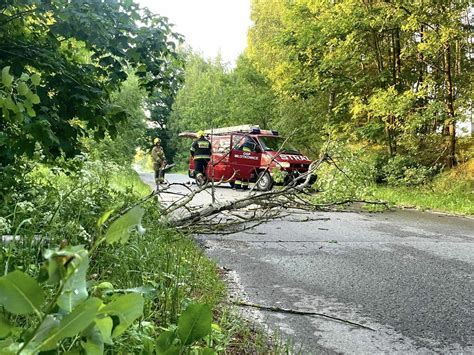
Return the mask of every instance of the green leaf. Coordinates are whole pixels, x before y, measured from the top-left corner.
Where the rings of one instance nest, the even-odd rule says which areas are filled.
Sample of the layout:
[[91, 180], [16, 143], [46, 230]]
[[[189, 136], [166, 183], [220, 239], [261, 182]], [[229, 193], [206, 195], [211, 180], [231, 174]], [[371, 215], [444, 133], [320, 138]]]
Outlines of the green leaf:
[[23, 82], [20, 82], [18, 85], [17, 90], [20, 95], [25, 95], [29, 92], [29, 88], [27, 84]]
[[7, 66], [2, 69], [1, 77], [2, 75], [2, 84], [8, 88], [10, 87], [13, 81], [13, 76], [9, 74], [10, 66]]
[[27, 107], [27, 114], [31, 117], [36, 117], [36, 112], [33, 108], [29, 107]]
[[156, 351], [158, 355], [174, 355], [180, 353], [181, 346], [178, 344], [176, 344], [176, 333], [172, 330], [167, 330], [159, 335], [156, 341], [155, 345]]
[[19, 112], [15, 114], [15, 121], [18, 122], [23, 122], [24, 118], [23, 114], [20, 112]]
[[10, 273], [5, 276], [0, 278], [0, 303], [4, 306], [6, 310], [14, 314], [29, 314], [33, 312], [40, 314], [39, 308], [44, 301], [44, 292], [38, 283], [31, 277], [18, 270]]
[[178, 323], [177, 333], [183, 344], [188, 345], [210, 333], [212, 321], [212, 312], [210, 306], [206, 304], [190, 304], [180, 316]]
[[104, 341], [102, 335], [100, 331], [96, 326], [91, 326], [82, 334], [86, 337], [86, 341], [82, 341], [81, 344], [87, 355], [102, 355], [104, 350]]
[[100, 315], [113, 315], [118, 317], [120, 322], [114, 329], [112, 335], [113, 338], [118, 336], [124, 332], [137, 318], [141, 316], [143, 312], [144, 300], [140, 294], [133, 293], [119, 296], [110, 303], [100, 310]]
[[18, 108], [16, 104], [13, 100], [11, 96], [7, 96], [7, 97], [4, 104], [6, 108], [16, 113], [18, 112]]
[[11, 337], [4, 340], [0, 341], [0, 354], [3, 355], [13, 355], [17, 354], [23, 344], [15, 342], [12, 337]]
[[113, 321], [111, 317], [105, 317], [100, 319], [96, 319], [95, 324], [96, 322], [96, 326], [99, 330], [101, 332], [104, 343], [111, 345], [113, 345], [113, 342], [111, 337], [112, 333], [113, 325]]
[[131, 229], [141, 225], [141, 220], [144, 213], [144, 209], [138, 206], [136, 206], [127, 212], [122, 216], [113, 222], [108, 229], [105, 236], [107, 243], [111, 244], [116, 242], [120, 242], [123, 244], [127, 242], [129, 237], [129, 233]]
[[113, 285], [109, 282], [106, 281], [101, 283], [94, 287], [97, 289], [103, 291], [113, 291], [114, 289]]
[[31, 80], [32, 84], [36, 86], [40, 85], [41, 77], [38, 73], [36, 73], [31, 76]]
[[20, 77], [20, 80], [23, 81], [28, 81], [28, 80], [30, 77], [28, 74], [24, 73], [22, 73]]
[[4, 339], [5, 338], [10, 334], [13, 327], [11, 325], [3, 314], [0, 314], [0, 339]]
[[116, 209], [110, 209], [102, 214], [101, 216], [97, 221], [97, 227], [99, 228], [108, 220], [110, 216], [115, 210]]
[[213, 355], [217, 354], [216, 351], [215, 351], [211, 348], [208, 347], [203, 349], [202, 348], [201, 355]]
[[28, 97], [30, 101], [34, 104], [38, 104], [42, 101], [40, 101], [40, 97], [36, 94], [31, 94], [33, 95], [29, 95], [29, 97]]
[[44, 342], [53, 331], [56, 331], [60, 324], [60, 320], [53, 315], [47, 315], [43, 321], [34, 335], [28, 343], [26, 347], [24, 348], [22, 353], [31, 354], [29, 353], [34, 353], [37, 348]]
[[72, 311], [76, 305], [80, 303], [88, 297], [86, 278], [89, 265], [89, 259], [87, 251], [81, 246], [76, 246], [58, 250], [46, 250], [45, 257], [48, 261], [48, 270], [50, 283], [55, 283], [64, 278], [67, 279], [63, 287], [61, 294], [58, 299], [57, 303], [59, 307], [68, 312]]
[[87, 290], [87, 271], [89, 268], [89, 257], [86, 250], [82, 250], [75, 253], [72, 260], [67, 267], [67, 272], [70, 276], [64, 285], [63, 290], [57, 301], [58, 306], [66, 311], [71, 312], [73, 308], [87, 298], [88, 295]]
[[102, 304], [102, 300], [95, 298], [90, 298], [78, 306], [69, 314], [64, 317], [60, 322], [59, 327], [49, 334], [50, 335], [46, 338], [33, 349], [33, 352], [38, 351], [54, 349], [57, 345], [58, 342], [66, 338], [74, 336], [86, 329], [94, 320], [98, 310]]

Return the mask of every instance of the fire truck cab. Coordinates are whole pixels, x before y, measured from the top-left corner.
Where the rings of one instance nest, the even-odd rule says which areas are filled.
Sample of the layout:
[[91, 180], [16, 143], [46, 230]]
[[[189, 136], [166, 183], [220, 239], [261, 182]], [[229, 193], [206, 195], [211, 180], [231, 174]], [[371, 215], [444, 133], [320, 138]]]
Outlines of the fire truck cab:
[[[228, 127], [210, 130], [206, 130], [206, 138], [212, 143], [212, 155], [206, 171], [207, 179], [217, 182], [222, 181], [227, 182], [232, 186], [241, 183], [244, 188], [251, 182], [257, 182], [257, 188], [261, 191], [269, 191], [275, 183], [288, 183], [296, 177], [308, 171], [311, 160], [300, 153], [287, 141], [275, 131], [259, 129], [260, 126], [244, 125], [242, 126]], [[191, 156], [189, 163], [189, 177], [195, 178], [194, 162]], [[189, 132], [182, 132], [179, 136], [195, 138], [197, 133]]]

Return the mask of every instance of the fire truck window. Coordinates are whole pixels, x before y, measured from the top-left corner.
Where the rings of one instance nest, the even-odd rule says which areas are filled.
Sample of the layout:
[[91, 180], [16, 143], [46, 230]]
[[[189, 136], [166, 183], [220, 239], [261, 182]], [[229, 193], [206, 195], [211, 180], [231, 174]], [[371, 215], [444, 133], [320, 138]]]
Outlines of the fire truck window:
[[298, 153], [298, 150], [294, 147], [282, 137], [268, 136], [261, 136], [260, 135], [259, 140], [262, 146], [265, 151], [280, 151], [286, 153]]
[[[234, 135], [235, 146], [234, 144], [234, 149], [244, 151], [252, 152], [256, 152], [258, 151], [257, 144], [253, 139], [249, 137], [235, 136]], [[239, 137], [239, 139], [235, 139], [235, 137]]]
[[238, 150], [240, 150], [240, 148], [244, 141], [245, 137], [241, 135], [233, 135], [232, 138], [232, 145], [233, 149]]
[[218, 153], [225, 153], [229, 151], [230, 144], [230, 140], [229, 137], [222, 137], [224, 138], [215, 139], [213, 142], [213, 152]]

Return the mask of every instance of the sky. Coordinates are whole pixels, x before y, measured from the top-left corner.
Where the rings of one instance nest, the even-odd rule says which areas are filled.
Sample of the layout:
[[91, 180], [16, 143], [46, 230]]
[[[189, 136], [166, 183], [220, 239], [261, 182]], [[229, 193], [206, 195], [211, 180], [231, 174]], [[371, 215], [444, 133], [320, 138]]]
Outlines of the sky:
[[155, 13], [169, 18], [169, 22], [175, 25], [175, 31], [185, 36], [185, 43], [208, 58], [214, 58], [220, 53], [224, 62], [234, 65], [237, 58], [245, 49], [247, 38], [247, 31], [251, 23], [250, 18], [250, 0], [136, 0], [143, 7], [147, 7]]

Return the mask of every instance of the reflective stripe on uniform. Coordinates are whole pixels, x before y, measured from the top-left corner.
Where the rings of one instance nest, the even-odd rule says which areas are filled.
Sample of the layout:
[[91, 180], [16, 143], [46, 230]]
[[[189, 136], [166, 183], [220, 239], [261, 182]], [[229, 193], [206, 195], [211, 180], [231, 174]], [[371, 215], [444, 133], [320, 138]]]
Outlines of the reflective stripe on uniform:
[[210, 146], [209, 142], [205, 141], [198, 141], [198, 147], [201, 148], [209, 148]]
[[235, 185], [241, 185], [242, 183], [242, 181], [240, 180], [235, 180]]
[[249, 186], [249, 182], [247, 181], [242, 181], [242, 186]]
[[210, 159], [210, 156], [208, 155], [196, 155], [195, 154], [194, 159]]

